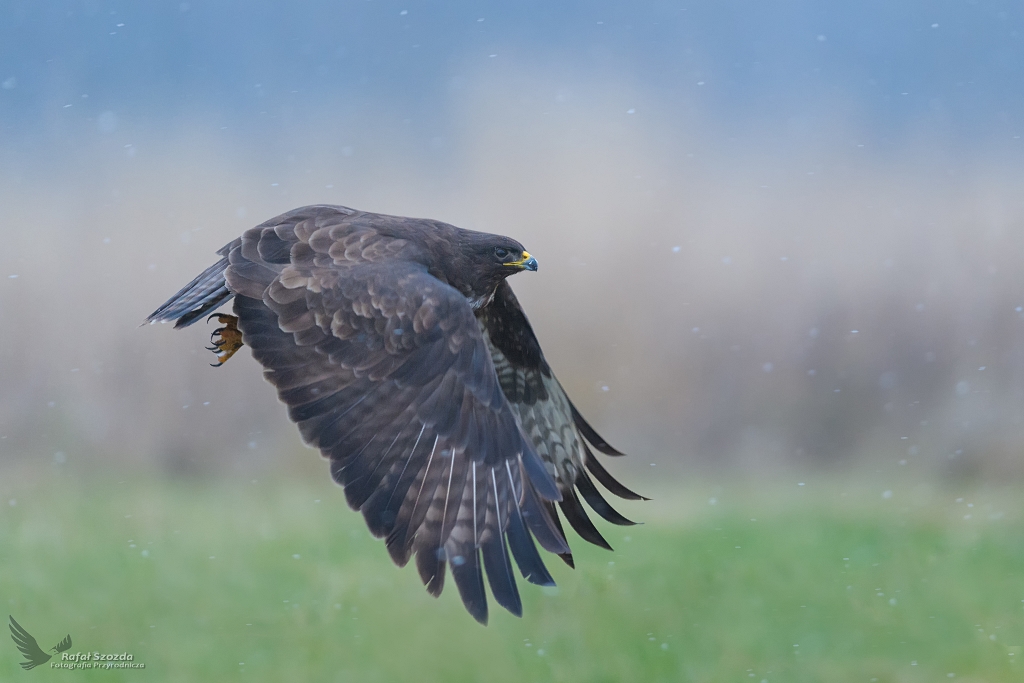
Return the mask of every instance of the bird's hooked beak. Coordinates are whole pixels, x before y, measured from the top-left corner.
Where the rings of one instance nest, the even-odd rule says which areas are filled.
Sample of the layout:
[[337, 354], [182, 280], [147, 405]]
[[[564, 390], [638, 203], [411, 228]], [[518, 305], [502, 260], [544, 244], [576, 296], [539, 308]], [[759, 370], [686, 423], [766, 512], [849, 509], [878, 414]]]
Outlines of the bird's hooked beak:
[[536, 259], [528, 252], [524, 251], [520, 260], [509, 262], [505, 265], [516, 267], [525, 270], [534, 271], [538, 271], [538, 264]]

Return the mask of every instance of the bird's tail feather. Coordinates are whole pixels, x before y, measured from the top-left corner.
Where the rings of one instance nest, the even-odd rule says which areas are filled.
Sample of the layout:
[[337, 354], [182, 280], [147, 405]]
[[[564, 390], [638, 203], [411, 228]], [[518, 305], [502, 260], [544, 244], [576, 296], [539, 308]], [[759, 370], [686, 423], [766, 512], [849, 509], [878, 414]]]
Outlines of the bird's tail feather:
[[233, 297], [232, 293], [227, 289], [224, 273], [228, 266], [228, 259], [226, 256], [207, 269], [146, 318], [147, 323], [176, 321], [175, 328], [186, 327]]

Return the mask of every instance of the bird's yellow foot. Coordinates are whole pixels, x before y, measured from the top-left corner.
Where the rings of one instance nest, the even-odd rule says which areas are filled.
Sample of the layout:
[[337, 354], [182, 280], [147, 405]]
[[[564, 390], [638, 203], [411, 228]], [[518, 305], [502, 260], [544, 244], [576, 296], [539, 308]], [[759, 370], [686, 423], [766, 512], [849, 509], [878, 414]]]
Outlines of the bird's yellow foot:
[[212, 346], [206, 348], [215, 353], [220, 362], [210, 365], [214, 367], [220, 367], [243, 346], [242, 335], [237, 326], [238, 317], [230, 315], [215, 313], [208, 317], [207, 321], [216, 317], [224, 326], [217, 329], [211, 334], [211, 340]]

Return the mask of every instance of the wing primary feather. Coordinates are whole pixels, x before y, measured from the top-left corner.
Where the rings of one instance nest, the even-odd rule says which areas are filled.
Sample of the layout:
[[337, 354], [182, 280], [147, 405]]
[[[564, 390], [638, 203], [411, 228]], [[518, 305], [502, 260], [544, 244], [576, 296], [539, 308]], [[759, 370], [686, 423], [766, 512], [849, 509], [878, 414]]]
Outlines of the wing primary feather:
[[[415, 415], [400, 429], [386, 451], [375, 459], [373, 469], [357, 477], [347, 479], [347, 470], [350, 464], [362, 464], [358, 458], [346, 457], [338, 468], [337, 473], [345, 478], [344, 483], [335, 475], [335, 480], [344, 484], [346, 496], [349, 505], [355, 509], [360, 509], [372, 497], [384, 475], [377, 476], [378, 469], [387, 461], [387, 457], [408, 426], [417, 419]], [[359, 489], [356, 484], [366, 481]]]
[[[480, 563], [480, 551], [476, 548], [471, 548], [467, 556], [453, 557], [450, 563], [452, 575], [458, 589], [461, 598], [467, 610], [479, 623], [486, 625], [488, 618], [488, 612], [486, 595]], [[456, 562], [461, 558], [462, 562]]]
[[[410, 464], [414, 458], [426, 426], [423, 424], [414, 444], [405, 460], [401, 470], [394, 479], [393, 484], [389, 477], [384, 486], [380, 488], [362, 505], [361, 510], [372, 534], [377, 537], [386, 537], [391, 534], [394, 529], [398, 510], [392, 506], [397, 497], [399, 507], [413, 481], [405, 476]], [[392, 554], [393, 559], [398, 559]]]
[[622, 515], [613, 508], [602, 496], [587, 474], [585, 470], [579, 470], [577, 476], [575, 484], [579, 492], [594, 511], [607, 521], [620, 526], [629, 526], [637, 524]]
[[562, 511], [572, 528], [585, 540], [608, 550], [613, 550], [587, 515], [578, 498], [574, 489], [569, 489], [560, 504]]
[[[412, 448], [400, 474], [397, 481], [401, 482], [412, 460], [427, 424], [423, 423]], [[385, 507], [390, 506], [391, 503], [398, 489], [397, 485], [391, 492]]]
[[[343, 459], [332, 459], [332, 468], [331, 466], [332, 478], [339, 484], [345, 486], [346, 495], [352, 482], [345, 482], [344, 477], [346, 464], [355, 461], [362, 452], [375, 440], [379, 433], [375, 433], [373, 437], [358, 451], [353, 456]], [[353, 505], [356, 510], [361, 506]]]
[[447, 515], [451, 493], [452, 482], [456, 465], [455, 460], [456, 456], [456, 452], [452, 451], [449, 471], [449, 475], [445, 493], [445, 498], [442, 511], [441, 522], [442, 535], [441, 539], [442, 545], [444, 541], [444, 530], [446, 523]]
[[529, 532], [524, 525], [518, 502], [521, 498], [515, 489], [515, 484], [509, 464], [506, 460], [505, 467], [507, 476], [516, 504], [512, 505], [511, 513], [509, 517], [507, 534], [509, 547], [516, 562], [523, 576], [528, 582], [543, 586], [554, 586], [555, 582], [546, 568]]
[[531, 446], [527, 446], [522, 453], [521, 460], [528, 476], [536, 491], [543, 499], [553, 501], [560, 501], [562, 496], [552, 475], [547, 470], [542, 460]]
[[496, 529], [496, 533], [492, 532], [490, 538], [483, 543], [481, 550], [484, 564], [492, 591], [497, 602], [517, 617], [522, 617], [522, 604], [514, 576], [507, 547], [505, 543], [505, 528], [501, 521], [503, 502], [508, 503], [507, 495], [503, 498], [499, 492], [495, 473], [492, 467], [491, 472], [492, 487], [489, 495], [493, 496]]
[[431, 515], [431, 509], [436, 511], [438, 490], [434, 490], [434, 499], [428, 505], [426, 511], [426, 521], [423, 525], [422, 534], [417, 533], [414, 543], [416, 547], [416, 563], [419, 574], [429, 593], [437, 598], [443, 588], [446, 563], [446, 555], [443, 547], [445, 540], [442, 536], [454, 469], [454, 452], [446, 460], [440, 475], [442, 480], [437, 487], [444, 487], [444, 496], [440, 504], [440, 519], [434, 519]]
[[388, 550], [393, 550], [392, 555], [400, 565], [404, 565], [408, 560], [415, 539], [418, 534], [430, 502], [424, 503], [424, 490], [429, 481], [432, 486], [429, 491], [431, 501], [438, 484], [438, 476], [432, 472], [440, 436], [436, 436], [426, 464], [422, 469], [419, 486], [413, 499], [402, 502], [395, 527], [387, 539]]
[[[564, 532], [560, 521], [555, 503], [551, 502], [546, 502], [543, 504], [554, 524], [557, 528], [559, 533], [564, 537]], [[570, 568], [575, 569], [574, 559], [571, 553], [567, 550], [566, 552], [557, 554]]]
[[476, 463], [474, 460], [471, 464], [472, 478], [472, 490], [473, 528], [474, 548], [479, 548], [479, 538], [477, 524], [477, 484]]
[[570, 552], [567, 541], [558, 521], [554, 506], [546, 501], [542, 503], [528, 479], [524, 477], [523, 484], [524, 488], [522, 513], [526, 524], [542, 547], [550, 552], [561, 555]]
[[615, 479], [600, 463], [592, 453], [587, 445], [583, 443], [585, 454], [585, 466], [604, 487], [608, 489], [611, 493], [621, 498], [629, 500], [651, 500], [630, 490]]
[[[466, 484], [470, 469], [466, 462], [468, 458], [464, 451], [454, 451], [453, 456], [453, 472], [450, 490], [455, 496], [449, 500], [452, 504], [447, 506], [443, 520], [441, 532], [441, 539], [443, 543], [447, 542], [453, 532], [458, 520], [460, 509], [463, 503], [463, 498], [465, 494]], [[456, 457], [461, 458], [461, 462], [455, 461]]]
[[416, 554], [417, 568], [429, 594], [437, 598], [443, 590], [446, 568], [445, 560], [440, 549], [424, 550]]
[[624, 454], [610, 446], [582, 416], [570, 400], [569, 403], [574, 424], [587, 441], [594, 445], [597, 450], [607, 455], [614, 456], [622, 456]]

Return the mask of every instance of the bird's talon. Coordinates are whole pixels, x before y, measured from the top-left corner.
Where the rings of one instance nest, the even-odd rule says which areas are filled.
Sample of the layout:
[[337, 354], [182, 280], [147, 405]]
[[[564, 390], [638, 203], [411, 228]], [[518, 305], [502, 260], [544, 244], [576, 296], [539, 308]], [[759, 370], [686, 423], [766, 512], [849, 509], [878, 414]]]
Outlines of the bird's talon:
[[211, 332], [211, 340], [212, 346], [206, 348], [218, 357], [219, 362], [211, 365], [213, 367], [220, 367], [243, 346], [241, 333], [237, 326], [238, 317], [216, 313], [208, 317], [207, 322], [215, 317], [225, 325]]

